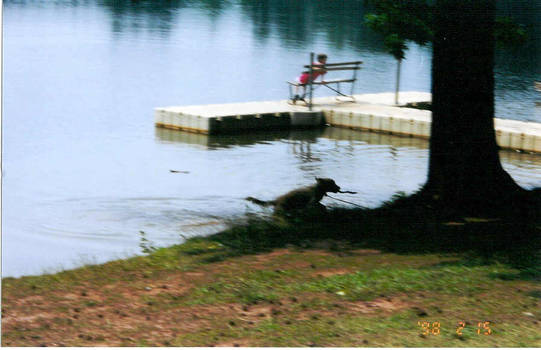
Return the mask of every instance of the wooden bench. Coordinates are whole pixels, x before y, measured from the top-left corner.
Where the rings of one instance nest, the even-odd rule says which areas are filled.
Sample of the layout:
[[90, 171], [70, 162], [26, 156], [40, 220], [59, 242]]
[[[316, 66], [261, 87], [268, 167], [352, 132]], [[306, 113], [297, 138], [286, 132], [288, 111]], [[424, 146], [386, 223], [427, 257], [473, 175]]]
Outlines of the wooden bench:
[[[354, 62], [326, 63], [325, 65], [317, 64], [311, 64], [303, 66], [309, 69], [309, 75], [312, 76], [312, 72], [316, 69], [324, 69], [327, 73], [333, 71], [352, 71], [354, 75], [350, 78], [336, 79], [320, 81], [312, 81], [309, 79], [307, 84], [302, 84], [299, 82], [292, 82], [288, 81], [290, 98], [291, 103], [295, 104], [297, 100], [293, 97], [297, 94], [293, 92], [293, 87], [297, 91], [301, 86], [304, 90], [304, 93], [299, 100], [304, 101], [311, 111], [312, 105], [312, 99], [314, 86], [323, 86], [335, 92], [338, 100], [341, 96], [348, 99], [345, 101], [355, 102], [355, 99], [353, 95], [354, 89], [354, 84], [357, 79], [357, 72], [361, 67], [362, 61], [352, 61]], [[341, 91], [341, 84], [351, 84], [351, 90], [349, 95]], [[314, 54], [310, 53], [310, 62], [313, 62], [314, 58]], [[308, 102], [304, 99], [307, 92], [309, 98]], [[305, 91], [307, 87], [309, 91]]]

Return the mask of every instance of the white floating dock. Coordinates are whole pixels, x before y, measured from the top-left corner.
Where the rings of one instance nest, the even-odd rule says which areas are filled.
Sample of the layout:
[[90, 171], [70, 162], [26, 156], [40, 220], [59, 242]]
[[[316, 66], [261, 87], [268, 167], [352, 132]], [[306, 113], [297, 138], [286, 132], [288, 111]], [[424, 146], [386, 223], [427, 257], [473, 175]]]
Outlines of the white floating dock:
[[250, 130], [261, 130], [282, 129], [294, 127], [320, 126], [324, 124], [323, 116], [320, 110], [309, 112], [307, 107], [291, 106], [285, 101], [269, 101], [265, 102], [254, 102], [230, 104], [221, 104], [194, 106], [159, 108], [155, 110], [156, 126], [207, 134], [212, 134]]
[[[254, 130], [270, 130], [300, 127], [315, 127], [327, 124], [333, 126], [425, 138], [430, 138], [431, 111], [393, 106], [394, 93], [371, 94], [355, 95], [355, 102], [341, 102], [332, 97], [314, 98], [312, 112], [301, 102], [296, 105], [288, 104], [288, 100], [259, 102], [155, 108], [155, 126], [206, 134], [213, 134]], [[497, 141], [500, 147], [525, 151], [541, 153], [541, 123], [525, 122], [495, 118], [495, 126]], [[431, 101], [431, 94], [419, 92], [400, 92], [400, 104]]]

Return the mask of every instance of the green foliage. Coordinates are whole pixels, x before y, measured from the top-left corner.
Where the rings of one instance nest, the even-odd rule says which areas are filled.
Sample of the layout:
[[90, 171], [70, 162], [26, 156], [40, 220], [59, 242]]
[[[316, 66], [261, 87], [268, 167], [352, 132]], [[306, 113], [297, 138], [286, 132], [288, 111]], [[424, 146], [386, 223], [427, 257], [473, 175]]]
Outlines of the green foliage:
[[139, 246], [144, 254], [148, 254], [152, 253], [158, 249], [154, 246], [153, 246], [152, 242], [147, 239], [146, 237], [146, 233], [143, 231], [139, 231], [140, 237], [140, 241]]
[[495, 21], [494, 33], [495, 37], [496, 43], [501, 46], [510, 46], [519, 45], [525, 42], [527, 37], [526, 32], [523, 26], [514, 22], [514, 20], [508, 17], [497, 17]]
[[404, 39], [400, 38], [398, 34], [390, 34], [384, 38], [384, 43], [388, 50], [397, 60], [401, 60], [405, 58], [405, 51], [408, 49], [406, 45]]
[[[369, 21], [375, 30], [385, 35], [396, 34], [402, 39], [414, 41], [421, 45], [424, 45], [432, 40], [433, 35], [432, 24], [432, 6], [428, 1], [420, 0], [394, 1], [388, 0], [371, 1], [374, 3], [375, 15], [378, 19], [375, 23]], [[367, 19], [374, 18], [373, 15], [366, 15]]]
[[[434, 30], [434, 23], [433, 18], [434, 8], [433, 1], [413, 0], [400, 1], [384, 0], [368, 0], [368, 2], [373, 8], [375, 13], [370, 13], [365, 16], [365, 21], [370, 28], [384, 36], [384, 44], [388, 52], [398, 60], [404, 59], [407, 48], [406, 41], [413, 41], [420, 45], [424, 45], [433, 40]], [[496, 17], [494, 27], [494, 34], [496, 42], [499, 46], [511, 46], [523, 44], [527, 37], [524, 27], [508, 17]]]
[[383, 1], [368, 1], [373, 5], [375, 13], [371, 13], [365, 16], [365, 22], [375, 31], [384, 35], [384, 43], [389, 53], [399, 60], [404, 59], [407, 48], [405, 42], [408, 40], [424, 45], [431, 41], [433, 35], [431, 13], [431, 6], [425, 1], [418, 0], [396, 1], [385, 0]]

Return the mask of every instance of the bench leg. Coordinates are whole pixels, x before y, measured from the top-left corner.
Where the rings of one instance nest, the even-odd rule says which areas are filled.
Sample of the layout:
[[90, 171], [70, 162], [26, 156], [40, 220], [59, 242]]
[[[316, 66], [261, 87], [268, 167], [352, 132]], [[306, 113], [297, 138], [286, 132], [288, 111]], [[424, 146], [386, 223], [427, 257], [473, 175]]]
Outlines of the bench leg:
[[[296, 101], [302, 101], [306, 103], [305, 99], [306, 95], [306, 86], [304, 85], [298, 85], [297, 87], [296, 85], [295, 95], [293, 99], [293, 102], [295, 105]], [[298, 91], [301, 86], [303, 90], [302, 95], [299, 94], [299, 91]]]

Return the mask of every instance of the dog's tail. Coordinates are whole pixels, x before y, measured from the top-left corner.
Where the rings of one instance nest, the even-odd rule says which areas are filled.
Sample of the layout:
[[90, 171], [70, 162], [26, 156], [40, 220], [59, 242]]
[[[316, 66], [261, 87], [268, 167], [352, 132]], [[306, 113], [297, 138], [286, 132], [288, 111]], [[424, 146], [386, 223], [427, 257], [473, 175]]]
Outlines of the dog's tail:
[[268, 206], [276, 204], [273, 202], [275, 201], [263, 201], [253, 197], [246, 197], [245, 200], [247, 200], [259, 205], [264, 206]]

